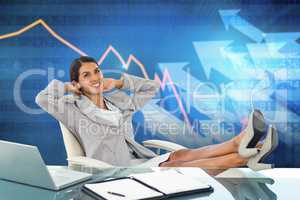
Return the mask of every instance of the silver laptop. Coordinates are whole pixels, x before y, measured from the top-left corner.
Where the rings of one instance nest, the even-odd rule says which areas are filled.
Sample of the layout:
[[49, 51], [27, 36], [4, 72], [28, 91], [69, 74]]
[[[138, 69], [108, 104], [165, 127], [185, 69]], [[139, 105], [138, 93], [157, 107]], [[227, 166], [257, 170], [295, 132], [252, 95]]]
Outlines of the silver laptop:
[[59, 190], [83, 181], [90, 179], [92, 175], [87, 173], [79, 172], [75, 171], [65, 168], [51, 168], [46, 166], [37, 148], [38, 147], [27, 145], [21, 144], [0, 140], [0, 178], [3, 179], [17, 182], [40, 187], [53, 190]]

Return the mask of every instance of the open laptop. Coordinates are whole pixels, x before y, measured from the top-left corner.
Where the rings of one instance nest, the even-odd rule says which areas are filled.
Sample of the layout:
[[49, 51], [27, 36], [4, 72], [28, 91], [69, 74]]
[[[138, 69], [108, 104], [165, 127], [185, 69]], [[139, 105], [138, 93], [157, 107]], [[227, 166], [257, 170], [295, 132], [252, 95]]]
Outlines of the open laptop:
[[87, 173], [79, 172], [68, 169], [58, 168], [51, 168], [46, 166], [43, 160], [37, 147], [28, 145], [21, 144], [0, 140], [0, 178], [3, 179], [17, 182], [40, 187], [52, 190], [59, 190], [83, 181], [90, 179], [92, 175]]

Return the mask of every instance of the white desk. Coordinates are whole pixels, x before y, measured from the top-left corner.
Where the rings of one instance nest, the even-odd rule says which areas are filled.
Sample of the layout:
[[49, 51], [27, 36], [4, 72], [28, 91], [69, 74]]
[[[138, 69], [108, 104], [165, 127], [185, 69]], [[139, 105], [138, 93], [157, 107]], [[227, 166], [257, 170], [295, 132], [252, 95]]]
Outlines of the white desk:
[[[183, 173], [205, 182], [213, 186], [214, 192], [210, 194], [186, 196], [174, 199], [219, 199], [223, 200], [232, 199], [242, 199], [246, 197], [251, 200], [260, 198], [263, 199], [298, 199], [300, 196], [300, 169], [276, 169], [261, 171], [259, 176], [245, 168], [230, 170], [218, 177], [213, 178], [209, 176], [201, 170], [196, 168], [177, 168]], [[25, 185], [2, 180], [0, 180], [0, 195], [1, 199], [9, 200], [34, 199], [52, 200], [81, 199], [88, 200], [93, 199], [81, 191], [81, 184], [57, 192], [38, 188]], [[161, 170], [158, 168], [147, 168], [143, 169], [135, 168], [118, 168], [102, 170], [90, 169], [84, 169], [95, 173], [92, 180], [103, 180], [107, 178], [125, 176], [134, 173], [138, 173], [149, 172], [155, 170]]]

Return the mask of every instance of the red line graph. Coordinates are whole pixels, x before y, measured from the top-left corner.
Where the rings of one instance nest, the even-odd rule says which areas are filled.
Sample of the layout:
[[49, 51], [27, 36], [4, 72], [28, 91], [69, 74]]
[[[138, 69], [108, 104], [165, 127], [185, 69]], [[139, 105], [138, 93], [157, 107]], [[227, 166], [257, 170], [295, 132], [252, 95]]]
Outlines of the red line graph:
[[178, 104], [179, 107], [181, 111], [185, 121], [187, 125], [189, 130], [192, 130], [192, 128], [191, 124], [189, 120], [189, 118], [186, 112], [182, 102], [180, 96], [177, 91], [174, 83], [167, 69], [165, 69], [163, 73], [163, 77], [162, 81], [156, 73], [154, 79], [159, 82], [162, 90], [164, 90], [168, 82], [170, 82], [169, 83], [171, 87]]
[[124, 66], [127, 71], [131, 63], [132, 62], [136, 63], [142, 71], [143, 74], [146, 79], [150, 79], [149, 78], [147, 71], [146, 71], [144, 66], [134, 55], [130, 54], [126, 62], [125, 61], [118, 51], [112, 46], [110, 45], [107, 49], [98, 60], [98, 64], [101, 65], [110, 52], [112, 52], [122, 64], [122, 66]]
[[[82, 56], [89, 55], [83, 51], [82, 50], [66, 40], [50, 27], [44, 20], [40, 19], [39, 19], [34, 22], [22, 28], [17, 31], [1, 35], [0, 36], [0, 40], [7, 39], [12, 37], [16, 37], [30, 30], [39, 25], [43, 26], [49, 33], [59, 41]], [[130, 66], [130, 65], [133, 61], [141, 70], [143, 74], [146, 79], [149, 79], [149, 76], [144, 66], [141, 61], [140, 61], [132, 54], [131, 53], [126, 61], [125, 60], [117, 50], [111, 45], [109, 45], [109, 46], [105, 51], [100, 57], [97, 64], [101, 65], [104, 61], [108, 55], [109, 53], [113, 53], [116, 57], [121, 63], [126, 70], [128, 70]], [[166, 85], [168, 81], [169, 82], [180, 109], [183, 115], [185, 122], [189, 128], [191, 128], [191, 124], [189, 120], [188, 116], [185, 110], [182, 102], [174, 84], [169, 73], [166, 69], [163, 73], [163, 78], [162, 82], [157, 74], [155, 74], [155, 80], [159, 81], [161, 85], [163, 91]]]

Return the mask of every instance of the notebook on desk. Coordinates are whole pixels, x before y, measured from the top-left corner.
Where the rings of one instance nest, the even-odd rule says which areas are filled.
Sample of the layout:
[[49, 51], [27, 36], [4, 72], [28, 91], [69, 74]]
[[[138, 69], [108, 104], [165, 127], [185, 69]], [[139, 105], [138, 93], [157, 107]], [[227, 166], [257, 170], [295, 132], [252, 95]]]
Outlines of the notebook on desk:
[[153, 199], [165, 199], [171, 197], [192, 194], [210, 192], [214, 190], [211, 186], [187, 176], [180, 173], [175, 170], [166, 170], [168, 171], [153, 172], [140, 174], [136, 174], [126, 177], [119, 178], [106, 180], [100, 182], [94, 183], [85, 184], [82, 190], [93, 196], [97, 196], [109, 200], [123, 200], [128, 199], [132, 200]]

